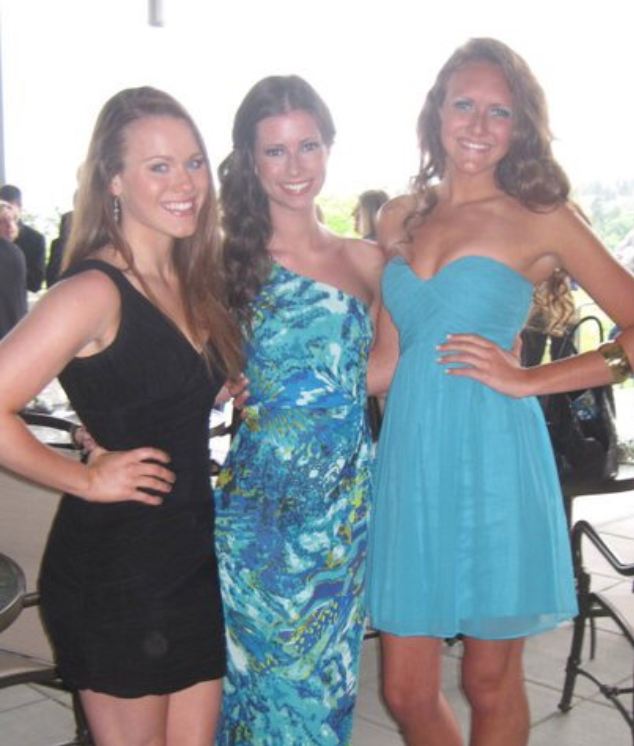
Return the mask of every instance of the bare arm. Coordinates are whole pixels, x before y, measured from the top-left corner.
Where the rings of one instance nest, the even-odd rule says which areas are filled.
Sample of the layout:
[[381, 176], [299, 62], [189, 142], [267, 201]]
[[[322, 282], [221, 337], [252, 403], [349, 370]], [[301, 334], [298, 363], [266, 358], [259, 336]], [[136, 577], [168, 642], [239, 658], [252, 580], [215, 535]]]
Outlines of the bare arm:
[[88, 272], [56, 285], [0, 344], [0, 464], [29, 479], [92, 501], [107, 502], [134, 500], [154, 505], [160, 503], [160, 499], [142, 492], [139, 488], [150, 488], [162, 493], [170, 492], [175, 475], [162, 465], [170, 460], [166, 454], [154, 448], [143, 448], [121, 453], [109, 453], [99, 448], [87, 465], [69, 459], [43, 444], [31, 433], [17, 413], [54, 378], [77, 355], [93, 354], [109, 344], [118, 327], [120, 300], [115, 285], [99, 272]]
[[[382, 304], [378, 316], [374, 345], [369, 360], [367, 385], [368, 395], [385, 396], [388, 390], [399, 358], [399, 335], [388, 311]], [[413, 199], [409, 194], [393, 198], [381, 208], [377, 220], [377, 241], [386, 260], [393, 254], [396, 246], [405, 237], [404, 220], [413, 208]]]
[[367, 390], [368, 395], [383, 396], [387, 393], [397, 364], [399, 352], [398, 341], [398, 332], [387, 310], [382, 306], [379, 315], [374, 345], [371, 351], [368, 367]]
[[[566, 359], [526, 369], [522, 368], [514, 357], [487, 340], [475, 335], [454, 335], [438, 349], [440, 364], [459, 362], [469, 364], [469, 368], [446, 369], [449, 375], [474, 378], [506, 394], [517, 397], [553, 393], [609, 383], [613, 381], [612, 373], [602, 355], [595, 350]], [[555, 254], [559, 266], [565, 268], [622, 330], [618, 340], [634, 365], [634, 276], [615, 260], [584, 222], [567, 207], [559, 210], [544, 221], [551, 241], [562, 248]]]

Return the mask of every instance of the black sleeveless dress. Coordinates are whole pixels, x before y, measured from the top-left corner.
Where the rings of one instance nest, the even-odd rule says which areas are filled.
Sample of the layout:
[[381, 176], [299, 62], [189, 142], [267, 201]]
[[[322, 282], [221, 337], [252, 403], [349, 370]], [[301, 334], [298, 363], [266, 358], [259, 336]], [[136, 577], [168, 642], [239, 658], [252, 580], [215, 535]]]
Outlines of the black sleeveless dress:
[[100, 354], [72, 360], [58, 377], [81, 421], [104, 448], [119, 451], [145, 446], [161, 448], [171, 456], [170, 468], [176, 473], [176, 483], [159, 508], [135, 503], [99, 504], [64, 495], [51, 530], [40, 577], [41, 609], [62, 677], [72, 689], [89, 689], [121, 697], [171, 693], [205, 680], [223, 677], [225, 670], [224, 626], [214, 546], [214, 508], [210, 481], [208, 437], [210, 410], [223, 379], [220, 372], [210, 376], [204, 361], [183, 334], [114, 267], [93, 259], [74, 268], [69, 274], [95, 269], [107, 274], [120, 291], [122, 307], [120, 327], [113, 343]]

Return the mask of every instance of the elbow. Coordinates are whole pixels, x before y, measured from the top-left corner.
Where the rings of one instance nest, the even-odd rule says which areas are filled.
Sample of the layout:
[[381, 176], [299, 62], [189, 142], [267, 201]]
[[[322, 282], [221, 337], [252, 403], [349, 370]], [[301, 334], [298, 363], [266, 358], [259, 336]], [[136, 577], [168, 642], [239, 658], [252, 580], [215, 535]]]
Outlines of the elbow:
[[368, 372], [367, 385], [367, 396], [383, 397], [387, 395], [394, 374], [395, 366], [390, 365], [379, 368], [375, 368], [371, 367]]

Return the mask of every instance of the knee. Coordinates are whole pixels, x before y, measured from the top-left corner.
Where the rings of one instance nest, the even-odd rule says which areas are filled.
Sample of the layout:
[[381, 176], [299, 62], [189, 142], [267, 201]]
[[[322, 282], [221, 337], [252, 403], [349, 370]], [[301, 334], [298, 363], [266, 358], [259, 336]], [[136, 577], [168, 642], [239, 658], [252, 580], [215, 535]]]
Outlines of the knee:
[[463, 675], [462, 685], [464, 693], [472, 709], [481, 712], [491, 711], [500, 705], [500, 696], [502, 689], [502, 682], [495, 676], [480, 673], [476, 674]]
[[516, 701], [523, 691], [524, 685], [521, 677], [516, 677], [507, 675], [503, 676], [485, 672], [471, 672], [467, 675], [463, 675], [462, 685], [466, 697], [472, 709], [477, 712], [484, 713], [494, 713], [502, 708], [507, 710], [509, 701]]
[[407, 724], [422, 717], [429, 717], [438, 705], [440, 697], [440, 691], [418, 686], [410, 686], [405, 683], [398, 682], [384, 683], [382, 691], [384, 700], [391, 714], [399, 724]]

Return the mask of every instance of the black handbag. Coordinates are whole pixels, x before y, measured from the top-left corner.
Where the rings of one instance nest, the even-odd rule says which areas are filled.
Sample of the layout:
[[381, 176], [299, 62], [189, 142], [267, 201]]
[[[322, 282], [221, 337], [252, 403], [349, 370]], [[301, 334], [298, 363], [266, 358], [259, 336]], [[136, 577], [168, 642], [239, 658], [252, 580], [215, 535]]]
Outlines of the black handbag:
[[[546, 395], [540, 398], [555, 455], [560, 480], [563, 485], [600, 481], [616, 477], [618, 470], [618, 441], [615, 417], [614, 391], [611, 384], [563, 393]], [[593, 324], [597, 327], [599, 342], [603, 341], [603, 329], [600, 319], [595, 316], [586, 316], [569, 329], [559, 344], [551, 345], [551, 359], [556, 360], [578, 353], [575, 341], [577, 334], [584, 325]]]

